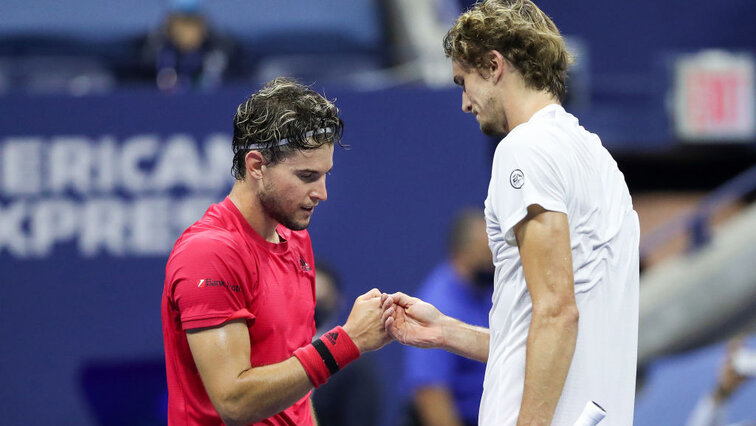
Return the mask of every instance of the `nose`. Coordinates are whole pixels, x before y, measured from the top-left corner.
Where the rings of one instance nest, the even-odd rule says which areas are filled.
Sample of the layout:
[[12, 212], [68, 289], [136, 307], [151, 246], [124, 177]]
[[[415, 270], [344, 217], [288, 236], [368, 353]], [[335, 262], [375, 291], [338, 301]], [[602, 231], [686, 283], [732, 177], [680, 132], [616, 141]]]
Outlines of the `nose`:
[[472, 105], [468, 96], [464, 90], [462, 93], [462, 105], [461, 107], [464, 113], [471, 113], [472, 111]]
[[327, 199], [326, 177], [324, 174], [316, 183], [310, 194], [311, 198], [315, 199], [319, 201], [326, 201]]

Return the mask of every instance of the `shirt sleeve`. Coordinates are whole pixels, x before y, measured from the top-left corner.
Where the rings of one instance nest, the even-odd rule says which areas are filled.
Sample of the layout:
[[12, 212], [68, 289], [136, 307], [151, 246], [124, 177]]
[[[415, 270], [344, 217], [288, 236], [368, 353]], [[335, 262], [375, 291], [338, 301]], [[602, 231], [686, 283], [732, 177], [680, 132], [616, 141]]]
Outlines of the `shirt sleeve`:
[[547, 210], [567, 213], [564, 181], [554, 147], [547, 134], [533, 131], [517, 135], [516, 139], [509, 141], [505, 140], [495, 155], [493, 168], [489, 204], [498, 218], [507, 243], [512, 245], [516, 244], [513, 227], [527, 216], [527, 208], [532, 205], [538, 205]]
[[[216, 326], [231, 320], [238, 319], [254, 320], [255, 316], [249, 310], [247, 290], [243, 284], [240, 267], [244, 264], [238, 259], [238, 255], [228, 246], [217, 240], [203, 238], [199, 238], [189, 242], [173, 255], [168, 268], [172, 270], [173, 300], [179, 314], [183, 330]], [[251, 266], [246, 264], [246, 270]]]

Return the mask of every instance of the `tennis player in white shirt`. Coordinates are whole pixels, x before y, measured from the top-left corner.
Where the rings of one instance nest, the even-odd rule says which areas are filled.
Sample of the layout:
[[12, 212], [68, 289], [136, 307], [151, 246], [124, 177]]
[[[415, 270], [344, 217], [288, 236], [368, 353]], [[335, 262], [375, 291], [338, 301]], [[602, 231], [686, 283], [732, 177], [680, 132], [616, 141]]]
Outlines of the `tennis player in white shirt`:
[[440, 348], [487, 363], [479, 425], [573, 425], [588, 401], [596, 401], [607, 413], [602, 425], [632, 425], [633, 418], [638, 328], [639, 224], [624, 177], [596, 134], [588, 132], [559, 104], [565, 95], [565, 79], [570, 58], [563, 39], [551, 19], [529, 0], [485, 0], [461, 15], [444, 39], [445, 54], [452, 59], [454, 82], [462, 88], [462, 110], [475, 116], [484, 134], [505, 136], [497, 146], [485, 208], [488, 237], [496, 269], [495, 288], [488, 329], [471, 326], [446, 316], [424, 301], [399, 293], [384, 296], [384, 318], [387, 331], [402, 343], [420, 347]]

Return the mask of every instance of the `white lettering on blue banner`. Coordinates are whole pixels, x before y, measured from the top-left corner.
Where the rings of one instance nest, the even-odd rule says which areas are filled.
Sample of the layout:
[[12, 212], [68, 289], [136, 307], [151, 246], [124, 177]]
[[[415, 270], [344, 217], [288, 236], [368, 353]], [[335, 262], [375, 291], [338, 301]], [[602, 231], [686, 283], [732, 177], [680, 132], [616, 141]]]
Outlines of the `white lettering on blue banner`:
[[154, 135], [135, 135], [122, 140], [106, 135], [96, 138], [78, 135], [63, 135], [47, 138], [36, 136], [13, 136], [0, 139], [0, 255], [10, 255], [17, 258], [40, 258], [48, 256], [64, 245], [73, 247], [83, 258], [101, 255], [122, 256], [162, 256], [169, 253], [177, 236], [201, 216], [210, 204], [222, 200], [233, 182], [230, 172], [232, 156], [230, 135], [212, 134], [199, 143], [192, 135], [176, 134], [165, 137]]

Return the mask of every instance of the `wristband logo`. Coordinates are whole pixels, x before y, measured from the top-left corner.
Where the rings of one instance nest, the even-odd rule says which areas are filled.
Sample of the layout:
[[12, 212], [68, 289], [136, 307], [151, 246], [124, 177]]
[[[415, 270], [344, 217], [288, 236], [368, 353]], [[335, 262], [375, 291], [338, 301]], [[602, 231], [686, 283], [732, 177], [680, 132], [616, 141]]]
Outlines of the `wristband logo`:
[[198, 288], [215, 287], [223, 287], [228, 289], [234, 292], [240, 292], [241, 290], [240, 285], [228, 285], [225, 281], [221, 280], [213, 280], [208, 278], [199, 280], [198, 284]]
[[325, 335], [325, 336], [329, 341], [332, 345], [335, 345], [338, 337], [338, 333], [336, 332], [330, 332]]

